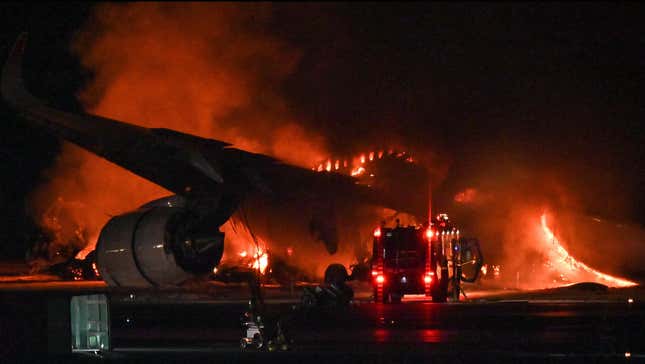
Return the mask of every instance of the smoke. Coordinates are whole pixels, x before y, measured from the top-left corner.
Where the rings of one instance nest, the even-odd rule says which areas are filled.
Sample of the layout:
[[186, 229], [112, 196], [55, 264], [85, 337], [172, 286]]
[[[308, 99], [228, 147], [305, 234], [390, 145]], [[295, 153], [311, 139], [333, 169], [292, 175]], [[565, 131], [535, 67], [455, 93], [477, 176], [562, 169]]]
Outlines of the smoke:
[[[265, 3], [248, 6], [233, 4], [215, 4], [131, 3], [97, 5], [91, 17], [79, 32], [72, 46], [85, 68], [92, 73], [92, 81], [78, 93], [78, 97], [88, 112], [147, 127], [162, 127], [230, 142], [240, 149], [272, 155], [288, 162], [308, 167], [313, 160], [319, 160], [324, 154], [324, 139], [305, 130], [289, 111], [290, 107], [281, 94], [281, 85], [298, 64], [300, 53], [288, 44], [268, 34], [267, 26], [271, 19], [271, 7]], [[79, 236], [89, 244], [88, 250], [94, 245], [100, 230], [110, 217], [132, 209], [148, 201], [169, 194], [166, 190], [78, 147], [65, 143], [59, 156], [52, 168], [46, 172], [47, 182], [34, 192], [31, 199], [34, 213], [45, 228], [53, 232], [57, 245], [65, 245]], [[47, 224], [54, 210], [57, 224]], [[51, 209], [62, 201], [66, 208]]]
[[608, 221], [590, 216], [588, 203], [579, 181], [570, 179], [553, 165], [543, 165], [536, 159], [532, 165], [526, 161], [501, 159], [501, 151], [489, 160], [479, 159], [476, 167], [469, 170], [470, 176], [460, 182], [461, 188], [451, 194], [452, 200], [448, 204], [458, 223], [463, 223], [466, 235], [479, 237], [487, 264], [501, 265], [499, 283], [507, 287], [530, 289], [550, 287], [583, 281], [593, 281], [611, 286], [622, 286], [627, 282], [610, 276], [633, 278], [640, 273], [634, 259], [635, 254], [641, 254], [645, 231], [632, 226], [628, 227]]
[[[71, 46], [93, 79], [77, 95], [88, 112], [148, 127], [162, 127], [230, 142], [241, 149], [268, 154], [307, 168], [331, 155], [326, 152], [326, 139], [302, 126], [309, 120], [296, 120], [281, 88], [298, 67], [301, 57], [299, 50], [269, 33], [273, 12], [270, 5], [132, 3], [130, 4], [99, 4]], [[456, 138], [442, 142], [441, 133], [425, 133], [426, 129], [405, 128], [381, 122], [375, 127], [360, 129], [361, 140], [352, 140], [351, 144], [362, 149], [367, 144], [409, 151], [419, 163], [429, 167], [435, 202], [434, 212], [449, 212], [468, 235], [480, 237], [486, 261], [502, 264], [502, 276], [513, 282], [520, 271], [522, 279], [532, 274], [528, 267], [538, 265], [544, 252], [540, 249], [539, 220], [542, 212], [588, 214], [589, 200], [611, 212], [623, 209], [625, 202], [614, 197], [628, 195], [620, 192], [621, 181], [612, 171], [594, 170], [579, 161], [598, 160], [599, 155], [569, 156], [570, 145], [553, 145], [558, 138], [538, 142], [524, 159], [507, 158], [528, 148], [521, 139], [513, 143], [489, 133], [490, 139], [477, 135], [477, 140], [484, 139], [481, 150], [468, 150], [472, 140], [463, 140], [459, 132]], [[31, 197], [32, 212], [55, 239], [54, 247], [71, 245], [78, 249], [87, 241], [92, 248], [101, 228], [109, 218], [170, 192], [71, 144], [64, 144], [56, 163], [46, 173], [47, 181]], [[604, 261], [602, 256], [587, 254], [586, 246], [606, 243], [583, 234], [589, 230], [578, 219], [568, 224], [560, 223], [556, 231], [571, 253], [589, 258], [584, 262], [618, 274], [630, 255], [627, 250], [602, 250], [614, 258]], [[329, 127], [339, 145], [352, 130], [342, 123]], [[373, 102], [365, 102], [376, 115], [384, 109]], [[550, 148], [562, 150], [560, 154], [543, 150], [549, 142]], [[400, 191], [407, 191], [408, 181], [401, 181]], [[642, 245], [643, 239], [639, 237], [631, 239]], [[579, 236], [585, 235], [585, 244], [580, 244]], [[450, 130], [460, 131], [459, 124]], [[549, 283], [542, 281], [531, 286]]]

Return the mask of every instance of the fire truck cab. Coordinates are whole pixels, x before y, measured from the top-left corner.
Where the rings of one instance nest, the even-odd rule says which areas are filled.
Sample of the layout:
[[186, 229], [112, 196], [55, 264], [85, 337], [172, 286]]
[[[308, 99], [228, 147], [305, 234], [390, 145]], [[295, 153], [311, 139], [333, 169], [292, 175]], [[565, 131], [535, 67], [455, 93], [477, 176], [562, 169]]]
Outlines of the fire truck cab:
[[[399, 303], [405, 294], [424, 294], [435, 302], [445, 302], [451, 292], [454, 300], [459, 299], [461, 281], [474, 282], [477, 278], [483, 261], [477, 240], [461, 238], [459, 230], [452, 226], [446, 214], [440, 214], [430, 227], [414, 226], [388, 228], [381, 226], [374, 230], [373, 252], [371, 263], [371, 276], [376, 302]], [[449, 285], [452, 289], [449, 293]]]

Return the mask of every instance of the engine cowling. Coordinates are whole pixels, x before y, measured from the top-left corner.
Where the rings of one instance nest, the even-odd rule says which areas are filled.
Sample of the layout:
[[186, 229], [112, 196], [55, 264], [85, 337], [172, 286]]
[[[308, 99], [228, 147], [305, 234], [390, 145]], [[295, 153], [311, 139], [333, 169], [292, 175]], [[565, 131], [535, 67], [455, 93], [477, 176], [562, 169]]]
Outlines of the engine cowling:
[[219, 262], [223, 254], [224, 242], [224, 234], [220, 232], [217, 226], [205, 229], [203, 220], [188, 210], [180, 207], [172, 207], [170, 202], [165, 206], [156, 204], [146, 205], [135, 211], [113, 217], [101, 231], [97, 244], [97, 266], [101, 275], [109, 286], [140, 287], [160, 287], [177, 285], [196, 275], [210, 272]]

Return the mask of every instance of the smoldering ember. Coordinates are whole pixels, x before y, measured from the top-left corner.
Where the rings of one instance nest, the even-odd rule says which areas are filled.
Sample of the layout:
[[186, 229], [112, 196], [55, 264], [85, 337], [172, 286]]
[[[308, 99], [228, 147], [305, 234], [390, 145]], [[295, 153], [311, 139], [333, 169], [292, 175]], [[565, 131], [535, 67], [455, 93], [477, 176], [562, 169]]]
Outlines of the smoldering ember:
[[4, 224], [0, 265], [0, 293], [7, 318], [0, 353], [20, 360], [134, 360], [145, 358], [252, 361], [258, 356], [295, 361], [313, 357], [327, 361], [475, 360], [516, 362], [520, 358], [559, 360], [632, 360], [645, 357], [643, 325], [645, 234], [643, 95], [643, 5], [595, 3], [398, 3], [145, 3], [4, 4], [4, 60], [1, 79]]

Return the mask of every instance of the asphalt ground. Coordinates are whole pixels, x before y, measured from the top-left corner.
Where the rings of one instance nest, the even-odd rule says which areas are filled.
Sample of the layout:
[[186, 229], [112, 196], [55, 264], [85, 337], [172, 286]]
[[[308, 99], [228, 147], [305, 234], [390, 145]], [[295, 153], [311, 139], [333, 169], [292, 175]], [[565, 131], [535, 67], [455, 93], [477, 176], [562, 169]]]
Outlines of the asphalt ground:
[[[293, 342], [287, 352], [264, 352], [242, 351], [239, 346], [241, 336], [240, 317], [247, 307], [247, 296], [243, 285], [221, 286], [204, 290], [186, 290], [170, 292], [147, 292], [109, 291], [100, 284], [40, 283], [0, 287], [0, 343], [1, 362], [187, 362], [256, 362], [260, 361], [309, 362], [454, 362], [645, 362], [645, 307], [641, 289], [621, 290], [599, 293], [563, 289], [528, 292], [488, 292], [471, 290], [470, 301], [436, 305], [420, 297], [408, 297], [402, 304], [390, 305], [370, 303], [365, 292], [358, 292], [356, 302], [344, 310], [301, 310], [298, 304], [298, 289], [293, 293], [278, 287], [265, 288], [267, 303], [266, 320], [269, 326], [280, 318]], [[97, 356], [51, 352], [53, 316], [59, 314], [50, 304], [73, 295], [106, 291], [110, 297], [111, 337], [112, 351]]]

